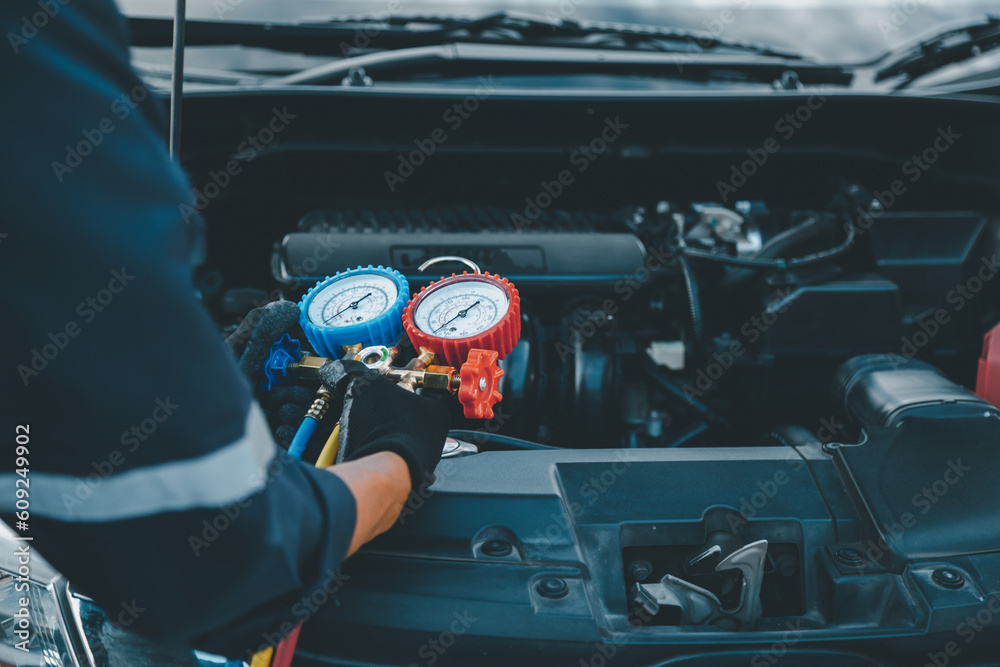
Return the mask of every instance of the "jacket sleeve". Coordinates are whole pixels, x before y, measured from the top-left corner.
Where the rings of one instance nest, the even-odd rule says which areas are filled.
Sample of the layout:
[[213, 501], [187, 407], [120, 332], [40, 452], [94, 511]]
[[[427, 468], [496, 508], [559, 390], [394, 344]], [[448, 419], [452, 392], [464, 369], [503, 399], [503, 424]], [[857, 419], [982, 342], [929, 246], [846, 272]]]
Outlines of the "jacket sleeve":
[[[181, 206], [191, 206], [191, 187], [165, 151], [163, 101], [144, 87], [129, 65], [125, 23], [111, 1], [13, 0], [0, 4], [0, 77], [2, 149], [0, 153], [0, 284], [2, 431], [11, 434], [18, 423], [30, 427], [31, 534], [36, 548], [82, 592], [104, 606], [114, 620], [159, 638], [244, 657], [311, 613], [307, 602], [318, 587], [330, 593], [355, 528], [355, 498], [337, 477], [290, 459], [276, 446], [249, 387], [193, 290], [191, 259], [197, 234]], [[0, 514], [12, 524], [15, 456], [0, 456]]]

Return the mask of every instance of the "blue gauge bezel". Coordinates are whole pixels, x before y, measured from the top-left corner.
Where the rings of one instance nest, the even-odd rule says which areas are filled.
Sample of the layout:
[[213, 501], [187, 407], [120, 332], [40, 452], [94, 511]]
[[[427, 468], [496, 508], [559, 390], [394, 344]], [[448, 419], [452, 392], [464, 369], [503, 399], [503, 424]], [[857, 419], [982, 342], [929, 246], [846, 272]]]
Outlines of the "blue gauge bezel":
[[[380, 345], [390, 347], [396, 344], [403, 334], [402, 314], [410, 295], [408, 283], [403, 275], [397, 271], [388, 267], [368, 265], [342, 271], [318, 281], [303, 297], [299, 304], [300, 312], [300, 325], [315, 353], [330, 358], [339, 358], [343, 355], [341, 347], [360, 343], [365, 346]], [[391, 279], [396, 285], [398, 291], [396, 299], [382, 315], [370, 321], [351, 325], [334, 327], [317, 325], [311, 321], [308, 315], [309, 307], [316, 296], [330, 285], [342, 279], [363, 274], [378, 275]]]

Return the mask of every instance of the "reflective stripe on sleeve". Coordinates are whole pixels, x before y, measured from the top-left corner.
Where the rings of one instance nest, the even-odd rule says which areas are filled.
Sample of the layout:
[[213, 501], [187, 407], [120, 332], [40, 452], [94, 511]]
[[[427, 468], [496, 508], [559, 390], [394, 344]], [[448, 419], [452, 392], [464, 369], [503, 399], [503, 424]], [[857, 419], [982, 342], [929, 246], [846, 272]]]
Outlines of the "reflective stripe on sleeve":
[[[30, 471], [30, 514], [63, 521], [82, 522], [106, 522], [128, 519], [165, 512], [224, 507], [239, 501], [263, 489], [266, 483], [266, 469], [278, 452], [267, 423], [258, 405], [254, 402], [250, 407], [242, 437], [208, 454], [194, 458], [157, 464], [122, 472], [113, 472], [105, 478], [96, 473], [84, 477]], [[18, 509], [13, 491], [18, 474], [8, 472], [0, 474], [0, 488], [12, 489], [10, 493], [0, 493], [0, 512], [11, 514]]]

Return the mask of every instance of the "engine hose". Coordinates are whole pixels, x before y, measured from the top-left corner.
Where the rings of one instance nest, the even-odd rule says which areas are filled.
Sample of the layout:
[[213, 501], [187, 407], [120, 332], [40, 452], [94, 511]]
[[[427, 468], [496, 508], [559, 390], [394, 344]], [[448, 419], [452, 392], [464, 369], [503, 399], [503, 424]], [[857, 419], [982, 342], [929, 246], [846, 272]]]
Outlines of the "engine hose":
[[318, 425], [318, 421], [312, 417], [306, 416], [303, 420], [291, 442], [287, 451], [288, 455], [295, 459], [301, 460], [309, 441], [316, 430]]
[[845, 221], [846, 237], [844, 241], [836, 247], [826, 250], [795, 258], [743, 258], [726, 256], [687, 247], [679, 248], [679, 253], [690, 258], [709, 260], [728, 265], [754, 269], [770, 269], [783, 270], [801, 267], [827, 261], [845, 254], [852, 247], [856, 234], [855, 226], [846, 214], [843, 217]]
[[315, 464], [317, 468], [323, 468], [328, 467], [334, 464], [339, 450], [340, 421], [335, 426], [323, 448]]
[[506, 436], [494, 433], [487, 433], [482, 431], [462, 430], [451, 430], [448, 435], [456, 439], [474, 443], [478, 445], [487, 443], [496, 445], [500, 447], [524, 450], [550, 450], [561, 449], [558, 447], [541, 444], [509, 436]]
[[764, 436], [763, 440], [763, 444], [776, 444], [789, 447], [796, 449], [810, 445], [817, 444], [821, 444], [816, 435], [804, 427], [792, 424], [787, 424], [779, 426]]
[[669, 442], [664, 445], [665, 448], [676, 448], [685, 446], [697, 437], [708, 431], [709, 427], [705, 422], [699, 421], [687, 427], [678, 435]]
[[692, 333], [696, 351], [699, 355], [704, 348], [704, 329], [698, 288], [694, 274], [686, 257], [679, 255], [678, 260], [684, 279], [687, 293], [690, 315]]
[[[818, 238], [831, 227], [818, 217], [810, 217], [805, 221], [774, 236], [765, 243], [758, 252], [753, 255], [753, 259], [775, 259], [785, 254], [804, 242]], [[722, 281], [722, 288], [727, 289], [733, 289], [738, 287], [755, 276], [756, 272], [749, 269], [737, 269], [730, 272]]]

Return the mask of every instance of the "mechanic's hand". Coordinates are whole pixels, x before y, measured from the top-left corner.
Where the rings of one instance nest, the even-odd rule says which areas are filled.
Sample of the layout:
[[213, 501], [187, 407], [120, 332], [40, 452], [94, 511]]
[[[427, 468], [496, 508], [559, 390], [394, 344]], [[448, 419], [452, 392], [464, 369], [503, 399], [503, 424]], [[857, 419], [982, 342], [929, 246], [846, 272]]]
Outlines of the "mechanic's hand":
[[261, 390], [257, 392], [259, 402], [273, 428], [276, 441], [287, 450], [315, 397], [315, 392], [312, 388], [300, 385], [279, 386], [268, 392]]
[[289, 301], [274, 301], [250, 311], [237, 328], [225, 341], [237, 357], [239, 366], [255, 388], [260, 384], [263, 378], [263, 366], [268, 357], [272, 345], [297, 324], [300, 312], [296, 303]]
[[275, 301], [251, 310], [232, 334], [225, 341], [235, 354], [242, 372], [248, 377], [264, 411], [275, 432], [275, 438], [283, 447], [287, 448], [314, 398], [314, 391], [308, 387], [295, 385], [278, 387], [269, 392], [259, 391], [263, 377], [263, 365], [269, 355], [271, 346], [297, 324], [300, 310], [292, 301]]
[[320, 378], [335, 395], [344, 397], [342, 414], [340, 420], [340, 445], [337, 462], [349, 461], [382, 451], [394, 452], [403, 458], [409, 469], [413, 492], [423, 484], [433, 481], [433, 472], [440, 459], [449, 428], [450, 417], [446, 408], [437, 401], [420, 396], [401, 388], [358, 362], [330, 361], [320, 371]]

